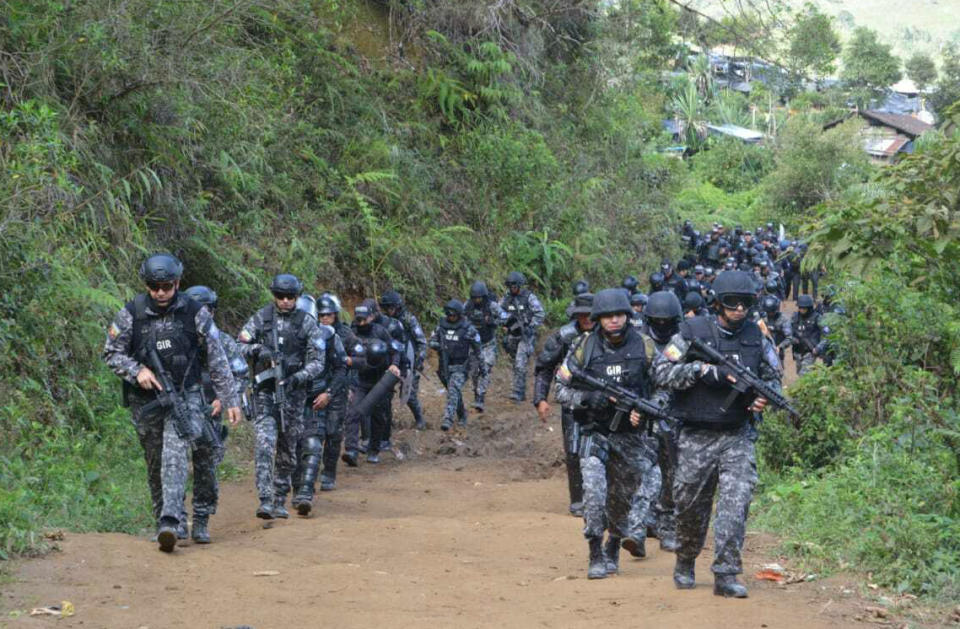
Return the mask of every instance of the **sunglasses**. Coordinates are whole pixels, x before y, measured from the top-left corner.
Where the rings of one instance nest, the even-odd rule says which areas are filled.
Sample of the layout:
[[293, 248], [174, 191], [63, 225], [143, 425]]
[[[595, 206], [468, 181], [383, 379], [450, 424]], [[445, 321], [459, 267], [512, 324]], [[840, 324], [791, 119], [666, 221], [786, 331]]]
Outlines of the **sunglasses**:
[[168, 292], [174, 290], [174, 282], [147, 282], [147, 288], [152, 292]]
[[739, 307], [743, 307], [745, 310], [748, 309], [754, 305], [755, 301], [753, 297], [748, 295], [741, 295], [732, 294], [728, 295], [725, 295], [720, 298], [720, 302], [723, 307], [730, 310], [735, 310]]
[[292, 301], [296, 300], [297, 296], [293, 294], [273, 293], [273, 296], [278, 300], [288, 300]]

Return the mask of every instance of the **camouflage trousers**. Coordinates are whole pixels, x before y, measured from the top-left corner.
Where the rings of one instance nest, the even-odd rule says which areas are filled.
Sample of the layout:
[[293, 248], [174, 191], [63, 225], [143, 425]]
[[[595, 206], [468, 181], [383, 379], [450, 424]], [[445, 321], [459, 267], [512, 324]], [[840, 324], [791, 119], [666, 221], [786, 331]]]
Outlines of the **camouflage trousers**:
[[817, 358], [811, 351], [805, 354], [800, 354], [794, 353], [794, 359], [798, 375], [803, 375], [810, 371], [814, 366]]
[[522, 335], [515, 345], [511, 343], [509, 352], [513, 361], [513, 395], [520, 399], [525, 399], [527, 375], [529, 362], [535, 351], [536, 340], [535, 336], [527, 337]]
[[418, 421], [422, 418], [423, 412], [421, 403], [419, 399], [419, 390], [420, 386], [421, 372], [414, 370], [412, 377], [409, 398], [407, 402], [407, 406], [413, 415], [415, 420]]
[[742, 572], [741, 556], [749, 508], [757, 478], [754, 444], [756, 432], [751, 424], [747, 423], [741, 427], [728, 430], [682, 428], [677, 439], [677, 465], [675, 473], [674, 492], [677, 520], [678, 558], [695, 559], [703, 548], [708, 528], [714, 495], [718, 495], [714, 522], [715, 554], [712, 571], [717, 574], [738, 574]]
[[565, 466], [567, 471], [569, 496], [571, 505], [577, 503], [583, 503], [583, 484], [580, 467], [580, 458], [578, 453], [579, 441], [579, 431], [571, 408], [564, 406], [561, 410], [561, 422], [565, 460]]
[[479, 354], [472, 354], [469, 364], [469, 373], [472, 383], [475, 397], [483, 397], [489, 389], [490, 380], [493, 368], [496, 362], [497, 350], [496, 337], [482, 344]]
[[463, 401], [463, 388], [467, 379], [467, 370], [466, 365], [451, 365], [448, 369], [446, 388], [446, 403], [443, 418], [443, 424], [448, 425], [452, 425], [455, 419], [459, 420], [460, 425], [466, 425], [467, 420], [467, 416]]
[[648, 510], [646, 523], [630, 522], [638, 529], [642, 526], [653, 528], [660, 538], [664, 532], [675, 532], [676, 526], [675, 503], [673, 497], [673, 486], [675, 473], [676, 451], [676, 436], [674, 432], [665, 430], [658, 430], [656, 434], [657, 444], [657, 462], [652, 468], [650, 474], [644, 477], [640, 493], [644, 500], [650, 500], [654, 508]]
[[284, 409], [284, 430], [280, 430], [279, 409], [274, 402], [272, 392], [257, 392], [256, 397], [258, 416], [254, 419], [255, 441], [255, 473], [258, 495], [261, 500], [283, 498], [289, 493], [292, 483], [292, 477], [297, 465], [297, 445], [303, 432], [303, 412], [305, 401], [305, 393], [301, 391], [290, 391]]
[[645, 536], [645, 531], [641, 534], [631, 527], [646, 521], [651, 502], [640, 497], [641, 486], [644, 476], [649, 474], [656, 461], [656, 442], [651, 436], [639, 433], [615, 433], [605, 437], [597, 433], [581, 438], [580, 450], [584, 513], [584, 535], [588, 538], [601, 537], [606, 529], [612, 536], [625, 537]]
[[[158, 524], [161, 519], [179, 523], [183, 517], [185, 492], [188, 473], [188, 453], [191, 447], [189, 442], [178, 436], [171, 413], [164, 412], [148, 415], [142, 413], [143, 405], [135, 403], [132, 408], [132, 420], [144, 453], [153, 514]], [[195, 476], [194, 509], [216, 509], [216, 479], [214, 458], [201, 456], [201, 473], [199, 479]], [[203, 421], [202, 399], [199, 392], [189, 392], [186, 397], [195, 422]], [[208, 484], [212, 475], [213, 487]]]
[[355, 452], [359, 450], [361, 424], [368, 423], [370, 445], [367, 452], [375, 453], [379, 452], [380, 444], [389, 439], [389, 423], [391, 419], [393, 393], [389, 394], [375, 406], [369, 416], [362, 416], [354, 410], [354, 405], [361, 401], [376, 383], [366, 384], [362, 382], [350, 391], [350, 406], [346, 410], [344, 426], [344, 446], [346, 450]]

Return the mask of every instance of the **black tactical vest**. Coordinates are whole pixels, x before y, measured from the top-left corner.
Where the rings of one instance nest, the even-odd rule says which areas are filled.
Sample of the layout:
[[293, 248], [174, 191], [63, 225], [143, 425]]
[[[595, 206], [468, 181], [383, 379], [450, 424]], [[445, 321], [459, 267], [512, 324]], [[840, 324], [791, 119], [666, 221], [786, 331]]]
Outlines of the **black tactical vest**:
[[476, 306], [471, 298], [467, 303], [465, 307], [465, 316], [478, 331], [480, 335], [481, 343], [487, 343], [494, 338], [496, 324], [493, 320], [489, 301], [484, 301], [483, 306]]
[[[281, 314], [280, 317], [286, 319], [286, 325], [278, 329], [278, 341], [285, 365], [285, 378], [302, 369], [305, 359], [308, 339], [304, 325], [306, 314], [303, 310], [295, 310], [288, 314]], [[261, 310], [261, 318], [263, 325], [261, 344], [273, 349], [273, 329], [277, 322], [277, 313], [274, 304], [270, 304]]]
[[[198, 385], [201, 377], [201, 347], [196, 327], [196, 316], [203, 306], [179, 293], [165, 314], [157, 314], [150, 311], [152, 302], [147, 294], [140, 294], [124, 306], [133, 318], [132, 331], [132, 355], [143, 364], [153, 369], [153, 365], [148, 355], [150, 343], [154, 343], [161, 362], [172, 378], [178, 389], [183, 390]], [[158, 320], [167, 316], [172, 316], [172, 325], [158, 325]], [[139, 393], [137, 387], [132, 388]]]
[[[793, 327], [793, 332], [796, 337], [806, 340], [812, 347], [816, 347], [821, 341], [821, 329], [819, 315], [814, 312], [804, 319], [799, 312], [794, 314], [792, 323]], [[810, 353], [811, 349], [804, 343], [794, 344], [799, 352], [803, 354]]]
[[447, 356], [449, 365], [462, 365], [468, 360], [472, 340], [469, 336], [469, 328], [467, 323], [461, 319], [454, 323], [451, 323], [445, 319], [439, 323], [442, 347]]
[[[605, 349], [597, 331], [585, 336], [583, 352], [584, 371], [597, 378], [620, 385], [646, 397], [650, 387], [648, 376], [649, 359], [642, 336], [632, 327], [627, 326], [623, 343], [611, 351], [609, 347]], [[591, 411], [591, 421], [596, 422], [598, 432], [607, 433], [616, 411], [611, 408], [601, 411]], [[635, 432], [642, 428], [630, 425], [628, 417], [623, 417], [617, 432]]]
[[515, 295], [509, 293], [505, 296], [503, 309], [510, 315], [516, 316], [526, 327], [532, 321], [533, 313], [529, 307], [528, 291], [522, 290], [519, 294]]
[[[691, 388], [675, 392], [672, 407], [673, 413], [687, 425], [710, 428], [725, 429], [739, 426], [753, 418], [752, 413], [747, 410], [755, 396], [739, 394], [734, 396], [730, 387], [712, 387], [698, 380]], [[762, 356], [762, 332], [755, 322], [747, 320], [736, 334], [728, 336], [720, 331], [713, 317], [695, 317], [680, 323], [680, 334], [686, 339], [699, 338], [724, 355], [733, 356], [753, 373], [758, 375]]]

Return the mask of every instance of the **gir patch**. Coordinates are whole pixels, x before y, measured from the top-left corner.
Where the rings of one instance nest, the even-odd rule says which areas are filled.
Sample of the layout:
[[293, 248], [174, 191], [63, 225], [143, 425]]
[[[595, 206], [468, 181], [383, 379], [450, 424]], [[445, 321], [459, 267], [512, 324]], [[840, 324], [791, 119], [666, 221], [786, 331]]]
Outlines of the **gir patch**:
[[663, 352], [666, 358], [672, 362], [678, 362], [682, 356], [683, 352], [675, 345], [671, 343], [667, 346]]

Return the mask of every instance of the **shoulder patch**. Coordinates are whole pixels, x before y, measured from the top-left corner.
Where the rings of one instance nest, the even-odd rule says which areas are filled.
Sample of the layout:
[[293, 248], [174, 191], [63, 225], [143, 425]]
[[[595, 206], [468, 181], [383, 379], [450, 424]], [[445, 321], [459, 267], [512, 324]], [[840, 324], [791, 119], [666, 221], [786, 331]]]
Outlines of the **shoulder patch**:
[[678, 362], [683, 355], [683, 351], [673, 343], [671, 341], [664, 349], [663, 353], [666, 358], [672, 362]]
[[116, 323], [111, 323], [108, 329], [108, 335], [111, 340], [115, 340], [119, 335], [120, 331]]
[[238, 336], [237, 341], [241, 343], [247, 344], [251, 343], [252, 339], [252, 335], [245, 329], [240, 332]]

